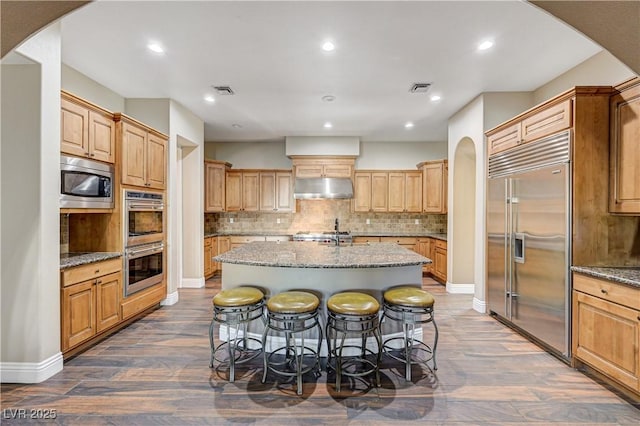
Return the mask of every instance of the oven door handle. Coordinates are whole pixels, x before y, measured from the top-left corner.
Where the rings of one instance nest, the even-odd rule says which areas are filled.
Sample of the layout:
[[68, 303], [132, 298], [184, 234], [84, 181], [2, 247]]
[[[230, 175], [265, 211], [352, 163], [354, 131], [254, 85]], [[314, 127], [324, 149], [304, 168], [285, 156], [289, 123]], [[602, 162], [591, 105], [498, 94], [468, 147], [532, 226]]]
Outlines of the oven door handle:
[[162, 253], [164, 249], [164, 245], [160, 245], [158, 246], [148, 247], [144, 248], [132, 249], [127, 249], [126, 254], [127, 258], [132, 259], [138, 258], [150, 254]]
[[163, 205], [159, 205], [137, 204], [129, 204], [127, 208], [128, 211], [144, 211], [157, 210], [161, 211], [165, 208], [164, 207]]

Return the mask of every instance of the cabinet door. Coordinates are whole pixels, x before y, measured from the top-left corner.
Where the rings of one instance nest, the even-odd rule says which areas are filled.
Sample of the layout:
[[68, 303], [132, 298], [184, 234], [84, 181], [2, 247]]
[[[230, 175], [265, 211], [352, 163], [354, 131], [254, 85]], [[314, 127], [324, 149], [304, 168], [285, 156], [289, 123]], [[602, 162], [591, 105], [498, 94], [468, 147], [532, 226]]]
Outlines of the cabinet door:
[[388, 194], [388, 212], [403, 212], [405, 209], [405, 174], [401, 172], [390, 172], [388, 175], [388, 185], [389, 189]]
[[61, 99], [61, 152], [77, 156], [89, 157], [89, 138], [88, 129], [89, 113], [87, 108], [80, 106], [65, 99]]
[[405, 212], [422, 212], [422, 197], [423, 189], [422, 185], [423, 181], [422, 174], [419, 170], [414, 172], [405, 172]]
[[489, 156], [513, 147], [521, 143], [521, 123], [519, 122], [501, 130], [487, 137], [488, 151]]
[[139, 186], [145, 186], [146, 181], [145, 176], [145, 151], [147, 143], [147, 132], [139, 127], [131, 125], [125, 122], [122, 125], [122, 159], [122, 183], [125, 184]]
[[280, 212], [291, 212], [295, 211], [295, 201], [293, 197], [293, 177], [291, 172], [276, 172], [276, 210]]
[[365, 172], [356, 172], [354, 178], [354, 195], [353, 206], [354, 212], [368, 212], [372, 210], [371, 203], [372, 192], [371, 177], [371, 173]]
[[213, 238], [209, 237], [204, 239], [204, 276], [205, 278], [209, 277], [212, 273], [213, 265], [212, 256], [213, 258], [212, 247], [212, 239]]
[[212, 258], [218, 255], [218, 237], [210, 237], [211, 243], [211, 275], [213, 275], [218, 269], [219, 271], [219, 263], [213, 261]]
[[309, 178], [322, 177], [324, 173], [324, 169], [322, 164], [314, 164], [312, 165], [308, 164], [303, 165], [297, 165], [295, 171], [297, 178]]
[[611, 103], [610, 176], [610, 197], [609, 208], [612, 213], [635, 214], [640, 214], [640, 84], [639, 84], [611, 98]]
[[371, 172], [371, 210], [374, 212], [384, 212], [388, 211], [388, 195], [389, 191], [388, 184], [388, 172]]
[[225, 181], [226, 167], [223, 165], [205, 162], [205, 212], [221, 212], [225, 210]]
[[260, 196], [259, 211], [276, 211], [276, 176], [275, 172], [260, 172], [260, 188], [259, 190]]
[[91, 280], [63, 288], [62, 293], [62, 351], [74, 347], [92, 337], [96, 334], [96, 311], [95, 313], [96, 288], [93, 280]]
[[96, 328], [98, 333], [110, 327], [119, 323], [121, 319], [121, 311], [120, 306], [122, 290], [120, 273], [115, 273], [96, 279]]
[[547, 108], [532, 116], [523, 120], [521, 124], [522, 139], [523, 143], [529, 142], [558, 132], [562, 130], [567, 129], [572, 125], [571, 116], [572, 118], [572, 101], [569, 99], [559, 104]]
[[226, 211], [240, 211], [242, 208], [242, 172], [230, 171], [226, 173], [226, 191], [225, 197]]
[[437, 277], [445, 283], [447, 279], [447, 249], [440, 246], [436, 244], [434, 252], [434, 259], [433, 274]]
[[146, 165], [146, 182], [148, 187], [162, 190], [166, 188], [166, 174], [167, 140], [152, 133], [149, 132], [147, 142]]
[[[416, 246], [416, 250], [419, 254], [432, 260], [434, 260], [430, 257], [430, 253], [431, 239], [429, 238], [421, 238], [417, 240]], [[422, 267], [423, 272], [430, 272], [431, 270], [430, 264], [426, 264]]]
[[89, 125], [88, 130], [89, 145], [90, 157], [100, 161], [114, 163], [115, 155], [115, 123], [112, 118], [94, 111], [89, 111], [88, 120]]
[[353, 170], [352, 166], [343, 164], [327, 164], [324, 166], [323, 177], [347, 178], [351, 178]]
[[259, 208], [259, 172], [242, 172], [242, 211], [257, 211]]
[[585, 294], [574, 290], [573, 307], [573, 348], [576, 358], [588, 364], [619, 382], [637, 391], [640, 390], [640, 312], [608, 301]]
[[444, 162], [425, 164], [422, 169], [423, 174], [424, 186], [423, 211], [430, 213], [446, 213], [446, 186]]

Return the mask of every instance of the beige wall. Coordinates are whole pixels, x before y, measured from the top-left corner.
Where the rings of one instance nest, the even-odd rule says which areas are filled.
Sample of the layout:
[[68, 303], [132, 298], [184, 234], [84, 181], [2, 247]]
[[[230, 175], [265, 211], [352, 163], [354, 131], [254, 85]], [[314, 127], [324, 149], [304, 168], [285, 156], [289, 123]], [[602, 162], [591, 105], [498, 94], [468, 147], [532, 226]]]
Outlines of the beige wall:
[[64, 90], [68, 91], [101, 107], [113, 112], [121, 112], [125, 111], [125, 98], [108, 88], [91, 79], [73, 68], [62, 63], [61, 69], [62, 75], [61, 85]]
[[62, 356], [60, 351], [59, 216], [59, 170], [60, 100], [60, 58], [61, 54], [60, 25], [54, 24], [22, 44], [16, 51], [31, 61], [30, 65], [11, 65], [2, 60], [2, 105], [1, 128], [2, 135], [1, 180], [1, 287], [2, 310], [0, 368], [2, 382], [30, 383], [43, 381], [62, 369]]

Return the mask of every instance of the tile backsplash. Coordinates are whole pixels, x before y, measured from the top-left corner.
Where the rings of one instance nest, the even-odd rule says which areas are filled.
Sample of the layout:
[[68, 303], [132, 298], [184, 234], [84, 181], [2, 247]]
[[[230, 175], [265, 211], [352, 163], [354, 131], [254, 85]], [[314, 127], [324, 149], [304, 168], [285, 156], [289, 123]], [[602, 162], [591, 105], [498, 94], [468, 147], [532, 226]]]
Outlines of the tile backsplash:
[[[234, 233], [269, 232], [287, 234], [294, 234], [298, 232], [313, 232], [332, 231], [334, 227], [334, 222], [337, 217], [340, 222], [340, 230], [358, 233], [373, 232], [391, 233], [396, 232], [401, 233], [422, 232], [447, 233], [447, 215], [418, 213], [351, 213], [351, 200], [297, 200], [297, 213], [228, 212], [224, 213], [205, 213], [205, 233], [224, 232]], [[371, 224], [365, 223], [368, 218]]]
[[65, 254], [69, 252], [69, 214], [60, 214], [60, 253]]

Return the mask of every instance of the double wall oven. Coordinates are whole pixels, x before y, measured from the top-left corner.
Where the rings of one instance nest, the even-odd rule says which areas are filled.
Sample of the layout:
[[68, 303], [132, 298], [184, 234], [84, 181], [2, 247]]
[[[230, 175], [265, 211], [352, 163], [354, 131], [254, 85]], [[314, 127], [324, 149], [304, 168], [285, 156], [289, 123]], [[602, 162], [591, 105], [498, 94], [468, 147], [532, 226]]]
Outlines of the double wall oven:
[[126, 189], [123, 192], [123, 217], [125, 266], [124, 293], [125, 297], [144, 289], [162, 282], [164, 278], [164, 238], [165, 222], [164, 195], [159, 193]]

